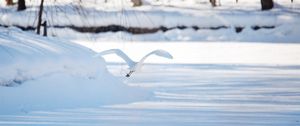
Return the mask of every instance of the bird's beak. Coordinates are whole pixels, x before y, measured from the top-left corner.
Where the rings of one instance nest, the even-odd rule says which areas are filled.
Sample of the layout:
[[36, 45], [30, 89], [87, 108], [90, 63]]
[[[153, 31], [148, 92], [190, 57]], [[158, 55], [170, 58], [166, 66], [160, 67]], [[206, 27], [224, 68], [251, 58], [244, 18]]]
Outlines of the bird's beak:
[[126, 73], [126, 77], [130, 77], [131, 75], [134, 71], [130, 71], [127, 75]]

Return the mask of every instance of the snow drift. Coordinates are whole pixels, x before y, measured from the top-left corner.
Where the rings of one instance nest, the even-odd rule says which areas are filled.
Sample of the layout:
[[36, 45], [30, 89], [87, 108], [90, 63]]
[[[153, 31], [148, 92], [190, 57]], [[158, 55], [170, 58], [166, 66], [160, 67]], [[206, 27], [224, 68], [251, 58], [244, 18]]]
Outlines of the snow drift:
[[46, 38], [27, 33], [12, 28], [10, 29], [0, 29], [0, 70], [0, 110], [1, 114], [10, 113], [26, 112], [33, 110], [53, 109], [60, 108], [99, 106], [105, 104], [123, 103], [137, 100], [141, 100], [148, 97], [150, 93], [145, 92], [141, 89], [136, 89], [123, 84], [107, 72], [104, 60], [100, 58], [93, 58], [94, 52], [88, 49], [66, 41], [56, 40], [52, 38]]
[[100, 59], [91, 58], [93, 51], [68, 42], [56, 41], [50, 38], [45, 38], [41, 37], [15, 30], [14, 31], [1, 29], [0, 39], [1, 43], [1, 52], [0, 56], [2, 61], [0, 66], [2, 71], [0, 78], [0, 85], [10, 86], [22, 83], [27, 80], [30, 80], [39, 77], [59, 72], [70, 73], [68, 74], [79, 75], [91, 78], [95, 77], [105, 71], [105, 63]]

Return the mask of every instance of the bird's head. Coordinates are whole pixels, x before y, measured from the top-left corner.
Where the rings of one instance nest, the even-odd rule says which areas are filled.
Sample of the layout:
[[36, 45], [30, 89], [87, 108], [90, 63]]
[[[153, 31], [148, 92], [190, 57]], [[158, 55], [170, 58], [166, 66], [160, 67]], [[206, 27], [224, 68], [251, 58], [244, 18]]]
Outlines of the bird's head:
[[126, 77], [130, 77], [131, 75], [134, 71], [130, 71], [130, 72], [126, 74]]

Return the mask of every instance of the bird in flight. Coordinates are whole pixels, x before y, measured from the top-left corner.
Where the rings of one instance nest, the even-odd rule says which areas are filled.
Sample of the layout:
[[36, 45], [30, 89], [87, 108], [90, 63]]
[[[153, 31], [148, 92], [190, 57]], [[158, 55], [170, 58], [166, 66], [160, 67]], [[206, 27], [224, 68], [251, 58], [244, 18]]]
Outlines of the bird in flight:
[[102, 56], [110, 54], [115, 54], [121, 58], [126, 62], [129, 67], [129, 73], [126, 74], [126, 77], [130, 77], [132, 73], [140, 69], [142, 66], [144, 62], [148, 57], [152, 55], [156, 55], [162, 57], [170, 59], [173, 59], [173, 57], [169, 52], [162, 50], [155, 50], [151, 52], [146, 55], [138, 62], [133, 61], [133, 60], [126, 55], [122, 50], [118, 49], [109, 49], [111, 50], [106, 50], [99, 53], [94, 56], [97, 57]]

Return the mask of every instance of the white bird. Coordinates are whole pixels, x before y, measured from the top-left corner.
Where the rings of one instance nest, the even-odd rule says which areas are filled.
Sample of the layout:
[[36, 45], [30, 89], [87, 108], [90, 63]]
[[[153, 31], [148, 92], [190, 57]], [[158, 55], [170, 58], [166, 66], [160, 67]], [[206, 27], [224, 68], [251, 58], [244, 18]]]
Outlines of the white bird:
[[147, 57], [152, 56], [150, 55], [155, 55], [170, 59], [173, 59], [173, 57], [169, 52], [162, 50], [155, 50], [146, 55], [138, 62], [136, 62], [129, 58], [122, 50], [118, 49], [111, 49], [109, 50], [103, 51], [95, 55], [95, 57], [97, 57], [110, 54], [115, 54], [120, 57], [126, 62], [129, 67], [129, 73], [127, 73], [126, 77], [130, 77], [132, 73], [140, 69], [142, 66]]

